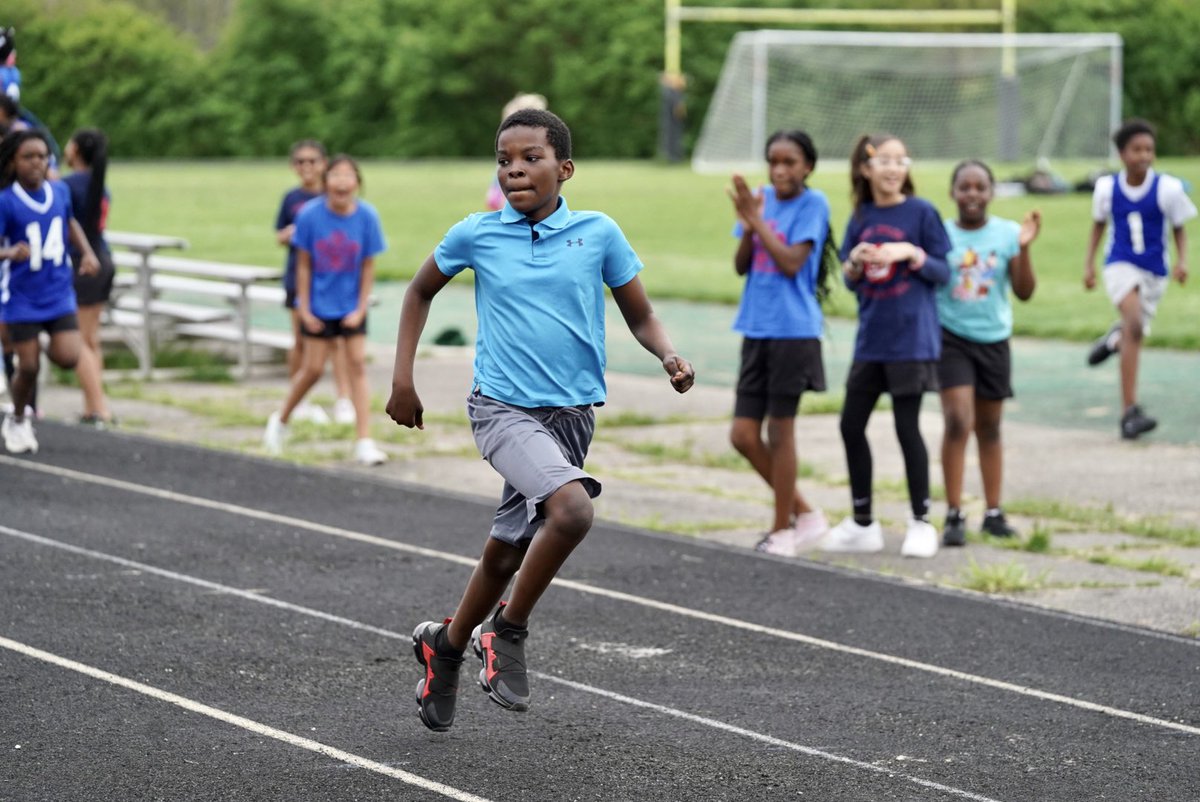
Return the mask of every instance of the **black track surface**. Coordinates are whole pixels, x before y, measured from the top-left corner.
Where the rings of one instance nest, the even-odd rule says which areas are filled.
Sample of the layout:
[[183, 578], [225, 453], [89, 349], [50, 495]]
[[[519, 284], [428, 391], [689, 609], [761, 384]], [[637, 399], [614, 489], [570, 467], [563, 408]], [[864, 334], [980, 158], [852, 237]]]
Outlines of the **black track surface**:
[[[1184, 639], [601, 524], [566, 565], [561, 578], [637, 598], [617, 599], [571, 586], [552, 587], [535, 614], [527, 647], [535, 696], [531, 712], [515, 715], [490, 704], [472, 679], [479, 666], [466, 662], [457, 722], [448, 734], [430, 733], [418, 722], [412, 696], [420, 672], [406, 638], [417, 622], [449, 616], [471, 569], [460, 562], [306, 528], [33, 469], [50, 466], [224, 503], [466, 558], [480, 553], [491, 513], [489, 505], [446, 494], [127, 436], [44, 425], [41, 454], [0, 463], [0, 636], [492, 800], [1114, 800], [1200, 800], [1200, 735], [972, 681], [977, 677], [1200, 728], [1200, 645]], [[0, 800], [433, 800], [441, 795], [204, 716], [4, 647], [0, 649]], [[24, 533], [298, 605], [394, 633], [391, 637], [30, 540]], [[797, 633], [868, 651], [860, 656], [783, 636]], [[643, 598], [755, 626], [743, 626], [649, 606]], [[953, 676], [889, 662], [871, 655], [899, 657], [966, 675]], [[665, 651], [641, 658], [618, 646]]]

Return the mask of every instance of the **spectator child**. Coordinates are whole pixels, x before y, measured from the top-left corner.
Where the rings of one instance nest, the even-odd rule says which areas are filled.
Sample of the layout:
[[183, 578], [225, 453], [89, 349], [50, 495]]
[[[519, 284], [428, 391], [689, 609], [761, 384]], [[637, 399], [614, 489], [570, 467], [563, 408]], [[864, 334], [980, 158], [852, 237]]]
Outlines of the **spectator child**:
[[112, 418], [102, 384], [103, 356], [99, 335], [101, 314], [110, 298], [115, 271], [110, 251], [103, 235], [111, 200], [106, 185], [107, 159], [107, 138], [101, 130], [84, 128], [74, 132], [64, 152], [64, 159], [73, 172], [63, 180], [70, 190], [73, 212], [99, 262], [99, 272], [86, 276], [78, 270], [82, 262], [80, 251], [71, 248], [72, 263], [76, 270], [74, 285], [81, 342], [81, 351], [76, 371], [84, 397], [84, 411], [80, 422], [101, 429], [111, 424]]
[[37, 452], [38, 444], [32, 422], [25, 413], [32, 388], [36, 386], [40, 366], [39, 335], [44, 331], [50, 335], [49, 359], [64, 369], [75, 368], [81, 348], [68, 243], [81, 253], [81, 274], [95, 274], [100, 266], [82, 229], [73, 216], [69, 189], [62, 182], [46, 180], [50, 154], [48, 138], [38, 129], [11, 132], [0, 144], [0, 286], [0, 318], [17, 359], [17, 371], [10, 388], [14, 409], [0, 427], [6, 449], [12, 453]]
[[1113, 136], [1124, 168], [1116, 175], [1101, 176], [1093, 192], [1093, 225], [1087, 248], [1083, 279], [1086, 289], [1091, 290], [1096, 284], [1095, 256], [1109, 219], [1113, 225], [1106, 249], [1103, 276], [1106, 292], [1121, 317], [1092, 347], [1087, 363], [1097, 366], [1114, 353], [1120, 353], [1120, 383], [1123, 413], [1120, 422], [1121, 437], [1132, 440], [1157, 427], [1157, 420], [1147, 415], [1137, 402], [1137, 381], [1141, 346], [1168, 284], [1168, 261], [1167, 228], [1171, 229], [1176, 248], [1176, 260], [1171, 275], [1182, 285], [1187, 279], [1185, 222], [1198, 213], [1178, 179], [1155, 173], [1156, 131], [1146, 120], [1130, 119]]
[[20, 70], [16, 65], [15, 29], [11, 27], [0, 28], [0, 94], [10, 98], [15, 102], [20, 103], [21, 78]]
[[322, 377], [329, 352], [339, 339], [344, 341], [356, 427], [355, 460], [366, 465], [381, 465], [387, 458], [369, 436], [369, 401], [365, 364], [368, 301], [373, 283], [375, 257], [387, 248], [377, 212], [371, 204], [357, 197], [362, 184], [360, 169], [354, 158], [343, 154], [332, 157], [324, 174], [325, 194], [306, 203], [297, 216], [292, 241], [297, 253], [296, 309], [301, 321], [301, 335], [306, 338], [303, 363], [293, 377], [289, 393], [282, 410], [271, 415], [264, 434], [264, 445], [268, 452], [279, 454], [285, 445], [290, 417], [313, 385]]
[[[300, 185], [288, 191], [283, 197], [275, 223], [277, 243], [288, 249], [284, 277], [285, 307], [290, 311], [294, 344], [287, 355], [288, 376], [292, 379], [304, 361], [303, 354], [306, 341], [296, 306], [296, 250], [292, 242], [296, 215], [307, 202], [321, 195], [324, 190], [323, 178], [327, 163], [327, 153], [323, 145], [315, 140], [301, 140], [292, 145], [290, 152], [290, 163], [300, 180]], [[334, 407], [334, 420], [338, 423], [354, 423], [355, 415], [347, 374], [344, 340], [338, 339], [331, 349], [334, 381], [337, 397]], [[325, 425], [331, 421], [322, 408], [305, 400], [293, 413], [295, 418]]]
[[841, 247], [845, 283], [858, 296], [859, 324], [840, 425], [850, 478], [853, 513], [832, 530], [821, 547], [834, 552], [874, 552], [883, 549], [882, 529], [872, 514], [872, 457], [865, 431], [878, 398], [885, 392], [891, 395], [896, 433], [903, 453], [911, 510], [901, 555], [915, 557], [932, 557], [938, 549], [937, 532], [928, 521], [929, 497], [928, 454], [918, 426], [922, 393], [937, 390], [937, 365], [942, 347], [934, 291], [950, 277], [945, 257], [951, 248], [941, 219], [933, 205], [915, 195], [909, 169], [912, 163], [903, 142], [893, 135], [862, 136], [853, 149], [850, 165], [854, 208]]
[[[460, 667], [469, 640], [484, 664], [479, 680], [491, 699], [509, 710], [524, 711], [531, 704], [524, 650], [532, 610], [569, 555], [589, 531], [600, 484], [582, 469], [594, 427], [593, 406], [605, 402], [605, 286], [609, 286], [627, 324], [640, 344], [657, 357], [677, 392], [689, 390], [694, 378], [691, 365], [678, 354], [653, 311], [637, 274], [643, 267], [618, 226], [606, 214], [570, 211], [560, 191], [574, 173], [569, 128], [549, 111], [529, 109], [516, 112], [500, 124], [496, 140], [497, 175], [508, 202], [501, 211], [473, 214], [452, 227], [420, 268], [404, 296], [388, 414], [402, 426], [423, 428], [423, 407], [414, 385], [413, 366], [417, 346], [433, 298], [458, 272], [473, 269], [479, 326], [473, 385], [466, 407], [479, 451], [506, 480], [485, 548], [452, 618], [419, 624], [413, 634], [414, 651], [425, 672], [417, 687], [418, 714], [428, 728], [441, 732], [453, 724]], [[515, 573], [516, 579], [507, 603], [500, 601]]]
[[819, 302], [827, 290], [827, 253], [836, 265], [836, 249], [830, 236], [829, 205], [824, 193], [807, 187], [806, 179], [816, 166], [817, 154], [810, 137], [804, 131], [778, 131], [768, 139], [765, 150], [771, 185], [752, 193], [741, 175], [734, 174], [729, 192], [738, 220], [734, 233], [740, 240], [733, 259], [736, 272], [747, 279], [733, 328], [743, 335], [740, 369], [730, 441], [774, 491], [774, 520], [771, 528], [757, 546], [760, 551], [789, 556], [823, 537], [829, 529], [824, 513], [811, 507], [796, 487], [797, 463], [794, 422], [802, 392], [826, 390], [820, 339], [824, 322]]
[[1021, 224], [987, 215], [995, 181], [989, 167], [980, 161], [969, 160], [958, 163], [951, 178], [951, 196], [958, 208], [957, 220], [945, 224], [952, 248], [949, 257], [950, 281], [937, 290], [938, 315], [942, 328], [942, 353], [938, 368], [944, 424], [941, 454], [948, 510], [943, 531], [943, 545], [960, 547], [966, 543], [966, 524], [961, 508], [964, 466], [967, 443], [972, 430], [976, 437], [986, 505], [981, 531], [1003, 537], [1015, 535], [1000, 506], [1003, 458], [1001, 424], [1003, 400], [1012, 397], [1010, 343], [1012, 332], [1012, 311], [1008, 288], [1022, 301], [1031, 299], [1036, 284], [1029, 248], [1040, 232], [1041, 215], [1037, 209], [1028, 213]]

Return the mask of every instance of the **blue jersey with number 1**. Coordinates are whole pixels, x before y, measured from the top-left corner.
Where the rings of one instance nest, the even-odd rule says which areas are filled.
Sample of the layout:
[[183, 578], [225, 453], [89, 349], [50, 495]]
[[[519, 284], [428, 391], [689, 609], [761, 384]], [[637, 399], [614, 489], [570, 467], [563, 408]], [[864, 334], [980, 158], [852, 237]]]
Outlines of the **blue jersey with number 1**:
[[29, 193], [17, 182], [0, 192], [0, 235], [5, 249], [23, 241], [29, 247], [29, 258], [22, 261], [7, 260], [0, 264], [0, 321], [7, 323], [35, 323], [49, 321], [76, 311], [72, 266], [67, 248], [72, 209], [69, 189], [63, 182], [46, 180], [38, 190]]

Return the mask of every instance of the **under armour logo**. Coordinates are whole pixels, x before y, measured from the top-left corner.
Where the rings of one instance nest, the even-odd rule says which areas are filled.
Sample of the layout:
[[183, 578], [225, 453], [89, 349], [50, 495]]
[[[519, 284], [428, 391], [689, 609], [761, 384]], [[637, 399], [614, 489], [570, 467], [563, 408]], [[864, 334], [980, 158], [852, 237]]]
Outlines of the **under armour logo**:
[[582, 247], [584, 240], [581, 238], [579, 238], [574, 240], [570, 239], [567, 240], [567, 246], [572, 247], [576, 245]]

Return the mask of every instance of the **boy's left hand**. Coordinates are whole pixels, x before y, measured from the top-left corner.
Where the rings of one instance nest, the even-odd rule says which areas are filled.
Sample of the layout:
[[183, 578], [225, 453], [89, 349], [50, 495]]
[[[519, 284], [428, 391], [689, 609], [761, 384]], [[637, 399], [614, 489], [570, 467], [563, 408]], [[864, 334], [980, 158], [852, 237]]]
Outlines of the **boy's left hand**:
[[98, 274], [100, 270], [100, 264], [97, 257], [92, 252], [81, 256], [79, 271], [81, 275], [89, 276]]
[[1186, 264], [1184, 261], [1180, 260], [1175, 265], [1173, 269], [1173, 278], [1181, 285], [1185, 284], [1188, 276], [1188, 272]]
[[670, 378], [671, 384], [678, 393], [684, 393], [693, 386], [695, 375], [691, 363], [678, 355], [670, 355], [663, 360], [663, 366]]
[[352, 329], [361, 325], [366, 315], [366, 310], [357, 308], [342, 318], [342, 325], [348, 329]]

